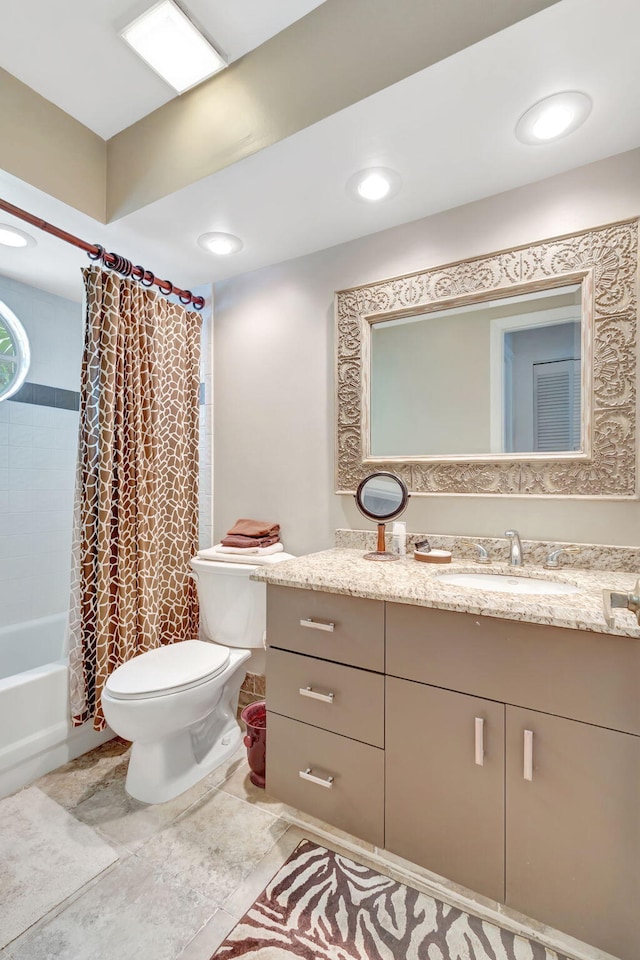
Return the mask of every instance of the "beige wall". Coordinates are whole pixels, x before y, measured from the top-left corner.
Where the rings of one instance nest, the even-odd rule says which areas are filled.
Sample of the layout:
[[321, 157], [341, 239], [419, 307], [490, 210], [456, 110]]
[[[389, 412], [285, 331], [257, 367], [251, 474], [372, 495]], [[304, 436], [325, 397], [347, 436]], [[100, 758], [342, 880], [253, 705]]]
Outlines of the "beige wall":
[[[333, 291], [640, 214], [640, 149], [549, 179], [343, 245], [216, 285], [215, 352], [215, 437], [214, 528], [218, 536], [240, 515], [280, 520], [287, 548], [296, 554], [330, 547], [335, 527], [369, 528], [369, 523], [359, 515], [351, 497], [334, 495], [334, 400]], [[499, 537], [507, 527], [516, 526], [524, 537], [637, 545], [640, 541], [640, 503], [540, 498], [413, 496], [405, 515], [409, 530]]]
[[0, 68], [0, 168], [43, 191], [102, 222], [106, 220], [106, 143], [89, 129], [5, 71]]

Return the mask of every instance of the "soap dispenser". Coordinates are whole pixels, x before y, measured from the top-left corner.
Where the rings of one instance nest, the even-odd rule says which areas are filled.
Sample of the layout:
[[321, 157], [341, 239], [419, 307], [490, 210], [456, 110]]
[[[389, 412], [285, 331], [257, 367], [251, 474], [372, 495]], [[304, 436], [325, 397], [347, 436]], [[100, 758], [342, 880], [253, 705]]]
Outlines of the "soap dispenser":
[[392, 533], [392, 552], [400, 556], [406, 555], [406, 522], [400, 521], [393, 522]]

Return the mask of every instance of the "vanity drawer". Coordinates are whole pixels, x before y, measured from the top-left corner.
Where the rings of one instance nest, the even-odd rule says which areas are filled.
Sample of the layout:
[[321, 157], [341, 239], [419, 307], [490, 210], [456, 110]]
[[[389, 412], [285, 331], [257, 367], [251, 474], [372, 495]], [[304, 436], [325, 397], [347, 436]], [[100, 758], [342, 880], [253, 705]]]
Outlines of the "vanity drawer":
[[[267, 724], [268, 736], [266, 779], [266, 791], [281, 801], [378, 846], [384, 846], [384, 751], [276, 714], [269, 711]], [[300, 777], [301, 772], [317, 779], [311, 780]]]
[[384, 602], [304, 589], [267, 585], [267, 641], [269, 645], [333, 661], [380, 672], [384, 672]]
[[269, 647], [267, 654], [267, 664], [269, 692], [269, 708], [279, 714], [379, 747], [384, 747], [384, 675], [284, 651]]
[[512, 621], [387, 602], [386, 617], [387, 632], [386, 671], [392, 675], [634, 734], [640, 734], [640, 640], [519, 621]]

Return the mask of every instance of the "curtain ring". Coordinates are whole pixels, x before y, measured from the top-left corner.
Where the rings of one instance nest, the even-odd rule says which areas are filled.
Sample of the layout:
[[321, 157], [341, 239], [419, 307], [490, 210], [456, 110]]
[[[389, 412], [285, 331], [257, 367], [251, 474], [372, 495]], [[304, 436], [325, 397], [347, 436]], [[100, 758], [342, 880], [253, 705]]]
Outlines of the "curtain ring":
[[205, 301], [202, 296], [198, 296], [193, 299], [193, 306], [196, 310], [200, 310], [205, 306]]
[[142, 282], [145, 275], [145, 269], [140, 265], [132, 265], [132, 274], [133, 278], [137, 281]]
[[142, 268], [143, 274], [140, 280], [141, 284], [146, 287], [151, 287], [155, 282], [155, 277], [153, 273], [149, 270]]
[[120, 256], [118, 265], [117, 269], [119, 273], [125, 277], [130, 277], [132, 273], [133, 269], [133, 265], [131, 261], [127, 259], [122, 256]]
[[174, 284], [170, 281], [164, 281], [160, 280], [156, 282], [160, 291], [160, 292], [167, 296], [172, 295]]
[[179, 299], [182, 304], [187, 305], [191, 303], [192, 299], [192, 294], [190, 290], [184, 290], [179, 295]]
[[94, 253], [87, 251], [87, 255], [90, 260], [96, 261], [101, 260], [103, 256], [105, 251], [103, 246], [99, 245], [100, 244], [95, 244], [96, 252]]

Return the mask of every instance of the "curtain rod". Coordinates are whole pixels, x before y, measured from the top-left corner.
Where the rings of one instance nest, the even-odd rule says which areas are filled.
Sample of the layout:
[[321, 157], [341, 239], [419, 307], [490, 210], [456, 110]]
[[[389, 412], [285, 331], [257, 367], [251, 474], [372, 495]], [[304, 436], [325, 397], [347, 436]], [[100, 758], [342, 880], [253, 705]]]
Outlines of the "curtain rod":
[[130, 261], [120, 255], [106, 251], [100, 244], [91, 244], [55, 226], [0, 198], [0, 209], [60, 239], [85, 251], [91, 260], [102, 261], [104, 265], [125, 277], [131, 277], [146, 287], [157, 286], [162, 294], [169, 296], [174, 293], [183, 305], [192, 304], [197, 311], [204, 307], [205, 301], [203, 297], [193, 295], [190, 290], [183, 290], [174, 285], [171, 281], [158, 279], [151, 271], [139, 265], [135, 265]]

